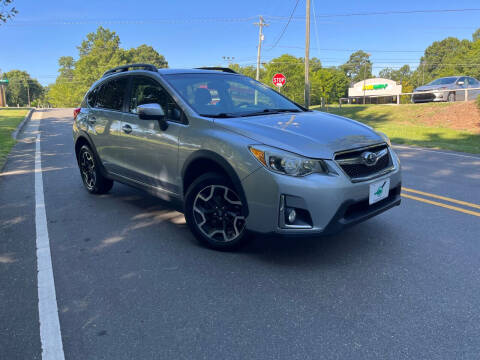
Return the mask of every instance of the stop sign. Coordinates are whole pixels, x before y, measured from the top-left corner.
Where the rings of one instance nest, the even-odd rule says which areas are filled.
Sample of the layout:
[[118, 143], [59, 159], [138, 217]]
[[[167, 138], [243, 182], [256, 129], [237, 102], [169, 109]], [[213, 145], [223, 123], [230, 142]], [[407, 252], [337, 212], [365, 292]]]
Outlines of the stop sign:
[[274, 75], [272, 81], [274, 85], [280, 88], [281, 87], [286, 83], [286, 78], [282, 73], [278, 73]]

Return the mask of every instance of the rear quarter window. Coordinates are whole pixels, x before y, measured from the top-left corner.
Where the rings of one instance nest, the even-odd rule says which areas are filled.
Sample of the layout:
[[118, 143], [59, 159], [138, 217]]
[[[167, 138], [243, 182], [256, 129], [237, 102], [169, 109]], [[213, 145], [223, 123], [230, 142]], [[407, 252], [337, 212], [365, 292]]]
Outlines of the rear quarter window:
[[84, 100], [85, 106], [82, 104], [82, 107], [86, 107], [87, 106], [91, 107], [95, 107], [96, 105], [96, 100], [98, 88], [97, 86], [96, 88], [92, 89], [87, 95]]
[[102, 84], [98, 90], [96, 97], [96, 107], [101, 108], [120, 111], [123, 110], [123, 102], [126, 89], [129, 80], [125, 77], [121, 78], [113, 79], [107, 82]]

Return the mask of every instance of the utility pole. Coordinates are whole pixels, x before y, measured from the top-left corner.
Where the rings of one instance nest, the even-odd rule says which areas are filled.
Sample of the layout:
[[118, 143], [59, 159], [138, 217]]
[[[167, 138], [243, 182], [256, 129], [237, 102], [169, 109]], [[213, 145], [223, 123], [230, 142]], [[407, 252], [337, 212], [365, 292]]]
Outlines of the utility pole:
[[0, 85], [0, 107], [4, 107], [6, 106], [5, 93], [4, 85], [2, 85], [4, 84]]
[[258, 23], [254, 23], [254, 25], [259, 26], [259, 35], [257, 51], [257, 59], [256, 76], [256, 80], [259, 81], [260, 75], [260, 71], [261, 51], [261, 45], [264, 38], [263, 33], [263, 27], [265, 26], [269, 26], [269, 24], [265, 23], [265, 22], [262, 16], [259, 16], [259, 21]]
[[365, 59], [364, 67], [363, 82], [363, 105], [367, 104], [366, 103], [366, 67], [367, 63]]
[[25, 84], [27, 88], [27, 93], [28, 103], [28, 107], [32, 106], [31, 105], [30, 98], [29, 85], [28, 80], [25, 76]]
[[306, 29], [305, 52], [305, 88], [304, 90], [305, 106], [308, 110], [310, 101], [310, 92], [309, 69], [309, 61], [310, 39], [310, 0], [306, 0]]
[[27, 89], [28, 103], [28, 107], [31, 107], [30, 95], [28, 81], [27, 84]]

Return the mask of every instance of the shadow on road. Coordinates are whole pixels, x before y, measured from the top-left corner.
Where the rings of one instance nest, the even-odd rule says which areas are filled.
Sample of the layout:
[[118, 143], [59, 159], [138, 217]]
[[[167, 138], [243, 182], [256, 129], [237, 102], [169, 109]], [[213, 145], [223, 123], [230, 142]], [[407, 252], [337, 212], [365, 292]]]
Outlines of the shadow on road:
[[[391, 251], [390, 247], [396, 244], [388, 242], [394, 230], [385, 225], [383, 218], [376, 218], [347, 229], [337, 235], [294, 238], [289, 238], [273, 236], [254, 235], [246, 245], [234, 253], [219, 253], [224, 257], [235, 256], [248, 257], [263, 262], [280, 266], [308, 267], [314, 265], [345, 265], [356, 259], [368, 258], [368, 254], [381, 254], [382, 250]], [[180, 251], [186, 246], [203, 249], [190, 232], [184, 220], [183, 214], [175, 210], [171, 204], [141, 191], [121, 185], [115, 185], [111, 194], [103, 196], [113, 199], [118, 202], [118, 207], [131, 206], [135, 208], [134, 215], [130, 220], [124, 231], [125, 236], [132, 237], [137, 230], [150, 228], [151, 231], [158, 231], [158, 240], [162, 241], [162, 235], [168, 232], [175, 235], [175, 247], [179, 246]], [[104, 243], [113, 245], [119, 239], [113, 238], [104, 239]], [[218, 253], [209, 249], [213, 254]], [[213, 255], [211, 259], [218, 258]], [[100, 246], [101, 250], [105, 246]]]

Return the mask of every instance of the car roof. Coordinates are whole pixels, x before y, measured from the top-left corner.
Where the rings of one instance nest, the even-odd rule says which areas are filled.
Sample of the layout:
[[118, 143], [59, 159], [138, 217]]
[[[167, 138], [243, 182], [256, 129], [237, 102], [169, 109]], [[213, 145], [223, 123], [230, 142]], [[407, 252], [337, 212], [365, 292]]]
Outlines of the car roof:
[[164, 75], [185, 74], [212, 74], [237, 75], [242, 75], [240, 74], [227, 72], [219, 70], [207, 69], [179, 69], [165, 68], [157, 69], [157, 72], [152, 71], [143, 69], [133, 70], [122, 72], [114, 73], [100, 78], [90, 87], [89, 92], [94, 88], [108, 79], [111, 79], [123, 76], [127, 76], [143, 74], [147, 73], [154, 74]]
[[219, 74], [238, 75], [236, 74], [227, 72], [219, 70], [199, 69], [180, 69], [164, 68], [160, 68], [162, 69], [158, 69], [158, 73], [162, 75], [181, 74], [209, 74], [214, 73]]

